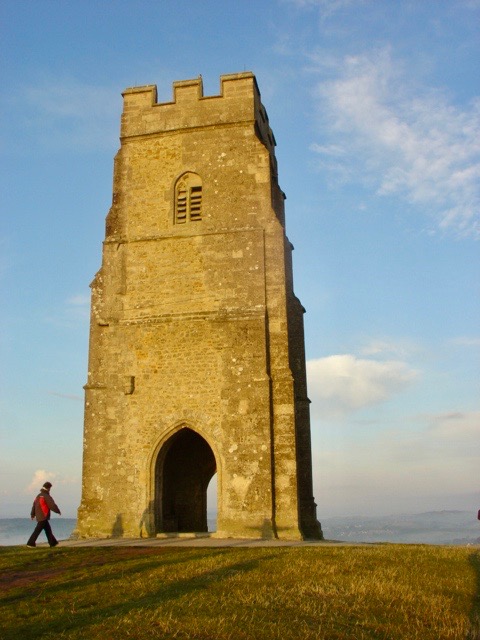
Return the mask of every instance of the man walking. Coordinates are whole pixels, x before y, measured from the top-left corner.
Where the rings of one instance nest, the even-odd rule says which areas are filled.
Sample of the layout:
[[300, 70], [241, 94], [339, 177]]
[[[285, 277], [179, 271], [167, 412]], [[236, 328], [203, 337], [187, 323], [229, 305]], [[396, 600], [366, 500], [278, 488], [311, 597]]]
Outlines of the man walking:
[[55, 547], [58, 543], [52, 531], [49, 521], [51, 510], [61, 515], [60, 510], [50, 495], [50, 490], [53, 485], [49, 482], [45, 482], [39, 493], [34, 500], [31, 512], [31, 519], [37, 519], [37, 524], [26, 545], [32, 548], [36, 546], [36, 541], [42, 530], [45, 532], [50, 547]]

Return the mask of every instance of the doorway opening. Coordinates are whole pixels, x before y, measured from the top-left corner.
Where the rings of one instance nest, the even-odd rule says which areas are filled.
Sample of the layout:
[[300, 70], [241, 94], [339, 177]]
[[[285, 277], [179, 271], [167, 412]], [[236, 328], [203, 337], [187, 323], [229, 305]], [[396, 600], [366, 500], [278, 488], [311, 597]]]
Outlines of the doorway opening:
[[155, 471], [155, 524], [157, 532], [208, 532], [207, 509], [207, 488], [216, 471], [216, 460], [211, 448], [204, 438], [191, 429], [184, 427], [173, 435], [164, 445], [158, 454]]
[[212, 477], [209, 483], [207, 490], [207, 517], [208, 531], [213, 532], [217, 530], [217, 519], [218, 497], [218, 475], [216, 472]]

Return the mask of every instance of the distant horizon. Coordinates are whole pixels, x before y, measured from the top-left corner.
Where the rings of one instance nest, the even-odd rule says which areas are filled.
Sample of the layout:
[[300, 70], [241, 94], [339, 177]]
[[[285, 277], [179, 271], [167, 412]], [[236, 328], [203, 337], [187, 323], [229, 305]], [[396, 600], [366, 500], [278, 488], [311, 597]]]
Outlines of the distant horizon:
[[[468, 545], [480, 545], [480, 525], [474, 512], [455, 510], [444, 510], [421, 513], [410, 513], [375, 516], [338, 516], [322, 518], [322, 528], [326, 540], [340, 540], [346, 543], [352, 542], [422, 544], [463, 546]], [[0, 518], [0, 546], [23, 545], [32, 529], [32, 524], [29, 518], [21, 517], [19, 518]], [[54, 531], [59, 539], [68, 539], [76, 529], [77, 518], [58, 518], [52, 523]], [[207, 521], [209, 533], [213, 534], [217, 532], [216, 514], [209, 514]]]
[[[331, 514], [323, 515], [323, 519], [346, 518], [383, 518], [405, 516], [415, 516], [446, 513], [471, 513], [477, 521], [477, 510], [464, 509], [437, 509], [426, 511], [404, 511], [372, 514], [360, 513], [356, 513], [333, 515]], [[20, 515], [0, 515], [0, 520], [9, 520], [14, 519], [31, 520], [31, 517]], [[52, 523], [56, 520], [62, 519], [65, 520], [77, 520], [77, 516], [52, 514]], [[217, 511], [207, 511], [207, 518], [214, 519], [217, 515]], [[322, 518], [318, 517], [321, 523]], [[480, 533], [480, 525], [479, 527], [479, 535]]]

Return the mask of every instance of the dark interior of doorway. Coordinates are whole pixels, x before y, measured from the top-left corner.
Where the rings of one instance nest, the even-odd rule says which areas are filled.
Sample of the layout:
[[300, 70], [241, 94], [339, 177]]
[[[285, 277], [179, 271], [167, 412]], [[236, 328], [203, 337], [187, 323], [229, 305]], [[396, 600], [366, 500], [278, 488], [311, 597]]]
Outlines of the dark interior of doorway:
[[211, 448], [204, 438], [191, 429], [185, 427], [173, 435], [165, 444], [158, 456], [156, 468], [156, 528], [158, 532], [208, 532], [207, 509], [207, 488], [209, 483], [216, 471], [216, 464], [215, 457]]

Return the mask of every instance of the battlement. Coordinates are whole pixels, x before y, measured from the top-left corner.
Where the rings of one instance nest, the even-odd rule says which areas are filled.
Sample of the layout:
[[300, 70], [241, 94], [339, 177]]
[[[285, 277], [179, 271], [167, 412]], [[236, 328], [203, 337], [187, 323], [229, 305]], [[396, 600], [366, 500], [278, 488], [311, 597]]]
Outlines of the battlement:
[[255, 77], [252, 72], [235, 73], [220, 76], [220, 95], [204, 96], [202, 77], [173, 82], [173, 101], [157, 103], [157, 85], [148, 85], [128, 88], [123, 92], [124, 104], [122, 116], [121, 133], [122, 140], [133, 137], [171, 132], [176, 130], [216, 126], [220, 124], [251, 123], [256, 125], [259, 136], [268, 148], [273, 149], [275, 141], [268, 122], [266, 111], [261, 102], [261, 97]]

